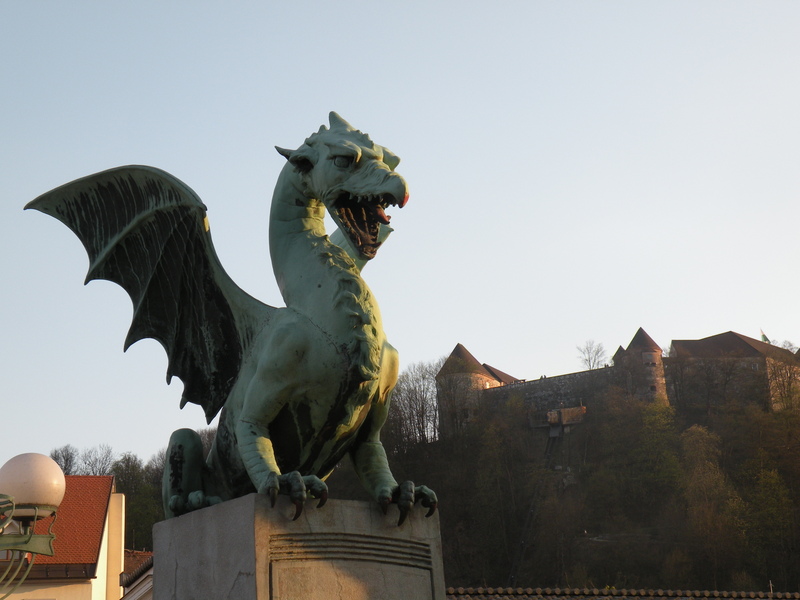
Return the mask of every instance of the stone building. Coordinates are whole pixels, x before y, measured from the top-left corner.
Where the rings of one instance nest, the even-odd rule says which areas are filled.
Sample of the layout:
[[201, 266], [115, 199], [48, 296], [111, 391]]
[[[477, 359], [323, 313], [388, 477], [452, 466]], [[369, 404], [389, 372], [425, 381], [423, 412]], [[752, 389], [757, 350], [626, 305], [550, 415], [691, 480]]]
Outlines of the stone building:
[[518, 379], [477, 360], [463, 345], [458, 343], [437, 376], [437, 385], [441, 435], [446, 437], [457, 431], [473, 418], [479, 404], [503, 402], [517, 397], [526, 405], [531, 426], [548, 424], [548, 412], [564, 409], [590, 406], [612, 385], [620, 386], [639, 397], [651, 400], [667, 397], [661, 349], [641, 327], [625, 350], [621, 346], [614, 355], [614, 365], [596, 369], [530, 380]]
[[482, 364], [462, 345], [458, 343], [445, 362], [437, 375], [437, 394], [440, 435], [449, 436], [459, 431], [463, 425], [473, 419], [477, 408], [482, 399], [482, 391], [517, 384], [519, 380], [486, 364]]
[[479, 405], [518, 398], [526, 404], [531, 425], [548, 423], [548, 412], [579, 407], [589, 408], [613, 385], [640, 400], [671, 405], [679, 409], [713, 411], [715, 407], [736, 404], [757, 404], [768, 410], [800, 408], [800, 359], [790, 351], [734, 332], [729, 332], [697, 340], [673, 340], [666, 358], [661, 347], [640, 327], [626, 348], [620, 346], [613, 356], [613, 364], [602, 368], [530, 380], [518, 379], [477, 360], [463, 345], [458, 343], [437, 376], [440, 434], [445, 437], [457, 431], [473, 418]]
[[673, 340], [670, 348], [666, 374], [670, 403], [680, 409], [714, 411], [717, 407], [756, 403], [769, 411], [799, 408], [798, 397], [800, 390], [800, 362], [797, 355], [789, 350], [730, 331], [698, 340]]
[[668, 404], [663, 353], [661, 347], [640, 327], [625, 350], [620, 346], [613, 356], [613, 366], [616, 372], [616, 383], [630, 394], [638, 399], [648, 401], [657, 401], [663, 404]]

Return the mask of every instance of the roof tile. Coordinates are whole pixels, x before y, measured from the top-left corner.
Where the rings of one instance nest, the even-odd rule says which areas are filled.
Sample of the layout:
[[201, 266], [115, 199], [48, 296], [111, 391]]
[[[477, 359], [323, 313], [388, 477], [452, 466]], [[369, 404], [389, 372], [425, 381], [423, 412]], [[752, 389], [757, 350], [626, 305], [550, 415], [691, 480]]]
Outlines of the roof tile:
[[46, 533], [52, 522], [53, 532], [56, 536], [54, 543], [55, 556], [40, 556], [35, 560], [38, 565], [95, 564], [98, 560], [110, 499], [114, 486], [114, 476], [82, 476], [72, 475], [66, 477], [66, 488], [64, 498], [53, 522], [53, 517], [41, 520], [35, 525], [35, 533], [39, 534]]

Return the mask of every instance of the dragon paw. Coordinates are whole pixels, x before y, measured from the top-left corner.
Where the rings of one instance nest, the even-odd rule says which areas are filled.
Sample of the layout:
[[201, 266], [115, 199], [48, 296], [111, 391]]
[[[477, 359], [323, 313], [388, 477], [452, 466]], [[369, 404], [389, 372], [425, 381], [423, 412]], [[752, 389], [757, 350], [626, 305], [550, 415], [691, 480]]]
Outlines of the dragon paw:
[[321, 507], [326, 503], [328, 496], [328, 489], [326, 484], [315, 475], [303, 476], [297, 471], [283, 474], [271, 472], [264, 483], [258, 489], [259, 493], [269, 495], [271, 506], [275, 506], [278, 494], [288, 495], [290, 499], [297, 509], [292, 520], [297, 520], [302, 513], [307, 497], [310, 496], [319, 500], [317, 508]]
[[435, 492], [426, 486], [422, 485], [416, 486], [412, 481], [406, 481], [393, 488], [386, 487], [379, 491], [378, 496], [378, 501], [382, 509], [384, 514], [387, 514], [390, 503], [396, 503], [400, 511], [398, 526], [403, 524], [415, 503], [419, 502], [424, 507], [429, 509], [425, 517], [431, 517], [436, 510], [438, 505], [438, 500]]
[[168, 505], [171, 512], [176, 516], [180, 515], [213, 505], [222, 502], [221, 498], [214, 496], [207, 496], [201, 489], [190, 493], [186, 498], [177, 494], [170, 497]]

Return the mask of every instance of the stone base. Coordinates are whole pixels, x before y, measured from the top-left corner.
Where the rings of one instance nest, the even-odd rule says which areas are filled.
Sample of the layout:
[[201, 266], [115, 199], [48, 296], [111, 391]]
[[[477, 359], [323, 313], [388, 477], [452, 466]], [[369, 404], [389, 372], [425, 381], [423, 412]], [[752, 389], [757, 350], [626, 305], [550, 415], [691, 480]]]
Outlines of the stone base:
[[417, 506], [402, 527], [397, 527], [398, 511], [393, 505], [385, 517], [375, 503], [331, 500], [319, 510], [311, 499], [298, 521], [291, 521], [295, 507], [283, 496], [272, 510], [265, 495], [253, 494], [156, 524], [154, 531], [154, 600], [409, 600], [444, 600], [445, 594], [438, 514], [424, 519], [425, 509]]

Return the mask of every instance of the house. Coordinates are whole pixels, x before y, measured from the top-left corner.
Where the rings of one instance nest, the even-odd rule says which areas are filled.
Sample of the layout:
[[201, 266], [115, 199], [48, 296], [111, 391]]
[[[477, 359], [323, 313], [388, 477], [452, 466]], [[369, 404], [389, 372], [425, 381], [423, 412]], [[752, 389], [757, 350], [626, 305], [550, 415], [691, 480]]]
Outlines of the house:
[[125, 557], [124, 570], [120, 575], [120, 585], [123, 587], [124, 593], [121, 600], [152, 600], [153, 596], [153, 552], [125, 550]]
[[[26, 580], [10, 598], [17, 600], [119, 600], [123, 594], [118, 575], [123, 571], [124, 517], [124, 495], [115, 492], [113, 476], [66, 476], [65, 495], [54, 521], [52, 516], [35, 524], [35, 534], [46, 533], [51, 524], [55, 536], [53, 556], [38, 555]], [[0, 560], [0, 569], [5, 569]]]

